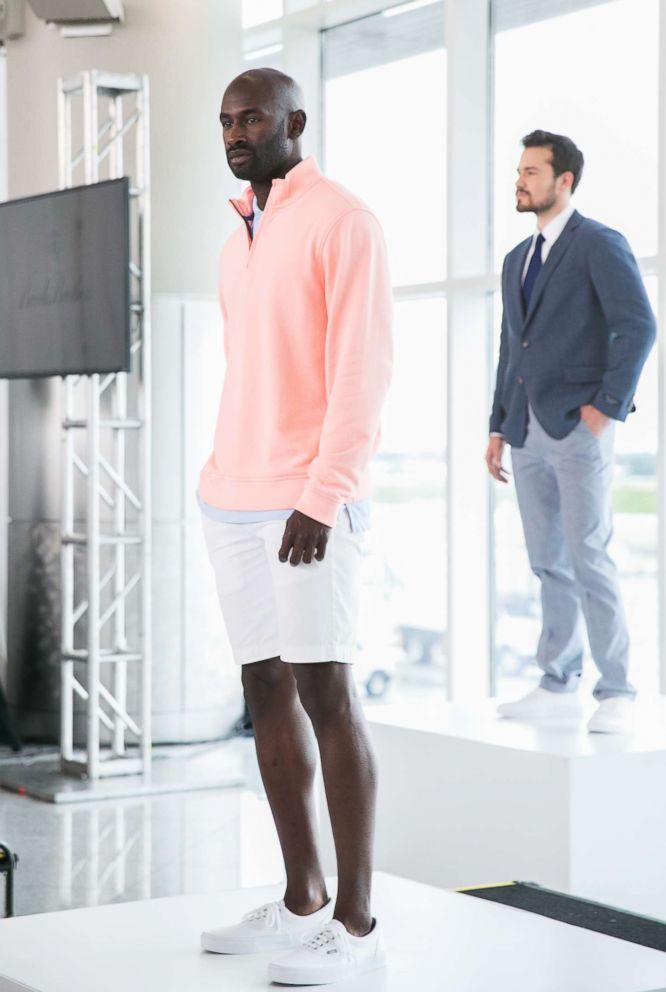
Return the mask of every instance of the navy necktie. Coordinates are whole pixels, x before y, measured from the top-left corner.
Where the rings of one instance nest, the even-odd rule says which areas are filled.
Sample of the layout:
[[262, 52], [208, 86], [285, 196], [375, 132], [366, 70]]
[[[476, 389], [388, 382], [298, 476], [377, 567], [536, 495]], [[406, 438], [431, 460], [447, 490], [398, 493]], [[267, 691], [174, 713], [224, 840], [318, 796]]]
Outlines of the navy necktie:
[[537, 278], [542, 267], [542, 246], [545, 240], [543, 235], [540, 232], [537, 238], [534, 252], [530, 261], [522, 288], [523, 298], [526, 311], [528, 309], [530, 300]]

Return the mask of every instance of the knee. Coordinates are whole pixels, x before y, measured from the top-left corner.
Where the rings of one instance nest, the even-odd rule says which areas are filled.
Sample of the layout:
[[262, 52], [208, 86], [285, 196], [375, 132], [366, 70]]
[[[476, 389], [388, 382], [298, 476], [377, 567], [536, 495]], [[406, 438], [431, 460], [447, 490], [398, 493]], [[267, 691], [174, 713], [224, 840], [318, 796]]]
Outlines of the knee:
[[244, 696], [253, 719], [259, 718], [265, 713], [269, 711], [294, 692], [294, 681], [288, 666], [278, 658], [243, 666], [242, 673], [242, 683]]
[[345, 672], [338, 673], [327, 667], [325, 670], [314, 670], [315, 666], [308, 666], [308, 669], [298, 669], [297, 680], [299, 698], [316, 731], [334, 723], [338, 724], [342, 721], [348, 722], [353, 716], [357, 701], [354, 685]]
[[582, 537], [572, 553], [572, 561], [577, 580], [582, 583], [595, 585], [599, 583], [603, 584], [608, 578], [614, 574], [615, 567], [607, 549], [607, 542], [599, 541], [592, 541]]

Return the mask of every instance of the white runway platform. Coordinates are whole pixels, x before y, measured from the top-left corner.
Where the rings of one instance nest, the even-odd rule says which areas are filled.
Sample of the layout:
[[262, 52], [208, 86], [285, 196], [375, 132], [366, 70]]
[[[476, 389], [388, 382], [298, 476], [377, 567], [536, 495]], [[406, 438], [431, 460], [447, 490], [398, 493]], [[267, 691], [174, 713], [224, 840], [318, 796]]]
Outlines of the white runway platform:
[[[666, 921], [666, 697], [649, 705], [637, 703], [636, 732], [625, 735], [588, 735], [584, 720], [532, 725], [497, 718], [494, 703], [441, 705], [429, 711], [423, 704], [393, 714], [390, 705], [368, 709], [380, 770], [376, 860], [378, 870], [451, 889], [508, 880], [527, 881]], [[325, 829], [325, 871], [335, 872], [331, 841]]]
[[[389, 969], [337, 986], [347, 992], [552, 992], [650, 992], [666, 985], [666, 954], [479, 899], [378, 873], [375, 880], [375, 912], [382, 917], [389, 944]], [[211, 896], [188, 896], [39, 915], [0, 921], [0, 992], [245, 992], [267, 988], [266, 967], [270, 956], [226, 957], [199, 951], [199, 933], [203, 927], [235, 921], [241, 913], [280, 894], [277, 889], [248, 889]]]

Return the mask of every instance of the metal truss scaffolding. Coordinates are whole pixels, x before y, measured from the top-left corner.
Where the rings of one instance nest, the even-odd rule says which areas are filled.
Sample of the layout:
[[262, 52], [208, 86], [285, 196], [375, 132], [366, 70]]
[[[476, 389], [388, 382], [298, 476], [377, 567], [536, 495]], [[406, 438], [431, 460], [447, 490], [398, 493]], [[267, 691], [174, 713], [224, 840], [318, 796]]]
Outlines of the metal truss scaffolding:
[[61, 189], [129, 175], [130, 200], [131, 367], [129, 373], [67, 377], [64, 382], [64, 404], [62, 462], [62, 547], [61, 760], [64, 773], [94, 779], [110, 775], [148, 773], [151, 754], [151, 467], [150, 444], [150, 251], [149, 93], [147, 76], [87, 71], [58, 84], [59, 161]]

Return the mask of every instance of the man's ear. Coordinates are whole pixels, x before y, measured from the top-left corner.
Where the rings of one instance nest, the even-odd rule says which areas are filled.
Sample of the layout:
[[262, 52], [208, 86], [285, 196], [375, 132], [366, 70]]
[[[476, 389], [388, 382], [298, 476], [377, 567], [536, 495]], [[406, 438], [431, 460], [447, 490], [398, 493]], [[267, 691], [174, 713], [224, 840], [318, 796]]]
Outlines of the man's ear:
[[289, 121], [288, 136], [291, 140], [295, 140], [301, 136], [305, 128], [307, 119], [305, 111], [299, 110], [289, 114]]
[[562, 177], [567, 176], [565, 177], [570, 177], [568, 182], [565, 186], [569, 189], [573, 188], [572, 187], [574, 182], [574, 175], [572, 171], [567, 171], [562, 174]]

